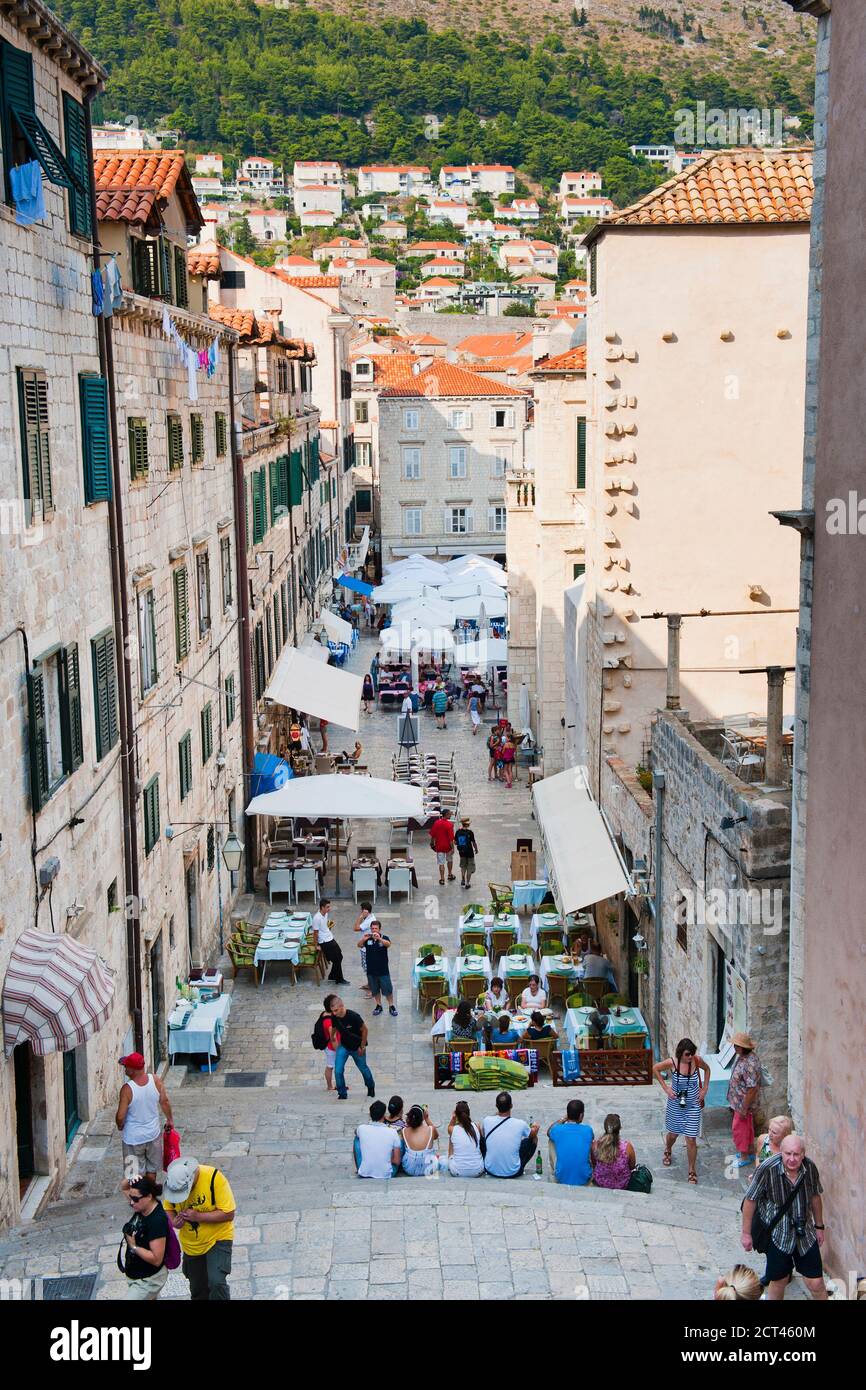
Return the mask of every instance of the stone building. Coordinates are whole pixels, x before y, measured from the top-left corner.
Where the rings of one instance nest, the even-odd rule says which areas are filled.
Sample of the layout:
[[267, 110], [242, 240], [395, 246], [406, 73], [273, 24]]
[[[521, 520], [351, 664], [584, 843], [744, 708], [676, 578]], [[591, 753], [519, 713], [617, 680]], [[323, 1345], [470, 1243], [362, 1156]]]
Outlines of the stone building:
[[521, 470], [525, 461], [529, 400], [527, 393], [438, 359], [418, 359], [407, 378], [380, 391], [378, 399], [379, 473], [381, 504], [382, 556], [384, 564], [417, 550], [447, 556], [472, 551], [505, 559], [506, 505], [505, 474], [512, 469]]
[[795, 504], [801, 447], [811, 175], [811, 150], [716, 152], [588, 233], [591, 259], [588, 328], [587, 572], [579, 620], [579, 706], [566, 710], [566, 724], [575, 726], [578, 762], [587, 763], [596, 782], [601, 750], [636, 766], [647, 749], [651, 713], [664, 703], [665, 637], [663, 624], [646, 620], [657, 611], [683, 613], [683, 705], [698, 719], [764, 708], [764, 677], [742, 671], [791, 661], [795, 640], [796, 572], [790, 544], [769, 513]]
[[[114, 978], [114, 1007], [100, 1029], [66, 1052], [34, 1050], [32, 1035], [11, 1026], [0, 1065], [0, 1227], [32, 1215], [62, 1181], [78, 1125], [106, 1104], [117, 1088], [117, 1059], [130, 1022], [117, 715], [117, 669], [109, 537], [108, 395], [90, 294], [93, 224], [86, 136], [89, 100], [103, 87], [105, 72], [40, 0], [0, 8], [0, 121], [2, 125], [0, 251], [4, 351], [0, 368], [0, 709], [0, 774], [4, 804], [0, 859], [0, 986], [6, 989], [17, 940], [28, 930], [67, 938], [101, 956]], [[28, 226], [17, 223], [9, 170], [38, 158], [46, 212]]]
[[[205, 314], [205, 276], [188, 274], [187, 241], [202, 225], [182, 151], [95, 153], [94, 167], [101, 243], [120, 268], [124, 292], [112, 326], [126, 559], [125, 594], [130, 620], [141, 927], [145, 1056], [156, 1065], [166, 1056], [166, 1010], [174, 1000], [174, 980], [220, 956], [236, 885], [223, 866], [220, 848], [230, 826], [241, 826], [244, 801], [239, 647], [229, 361], [238, 334]], [[206, 371], [200, 367], [198, 353], [216, 354]], [[181, 354], [187, 346], [194, 351], [191, 363]]]
[[[518, 473], [508, 473], [509, 509], [507, 548], [511, 626], [509, 637], [509, 718], [518, 727], [521, 685], [528, 685], [535, 738], [543, 750], [545, 775], [558, 772], [565, 766], [565, 600], [566, 590], [584, 573], [586, 537], [583, 498], [586, 480], [586, 347], [582, 344], [551, 356], [540, 357], [528, 374], [534, 392], [533, 471], [530, 479]], [[529, 483], [533, 500], [530, 527], [525, 526]]]

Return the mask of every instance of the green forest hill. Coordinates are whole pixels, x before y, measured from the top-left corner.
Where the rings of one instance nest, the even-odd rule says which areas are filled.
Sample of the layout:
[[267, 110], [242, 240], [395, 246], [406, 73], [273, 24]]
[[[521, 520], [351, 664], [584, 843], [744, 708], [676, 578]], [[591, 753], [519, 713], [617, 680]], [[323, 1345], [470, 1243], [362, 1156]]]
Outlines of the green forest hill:
[[[710, 72], [687, 61], [674, 41], [652, 66], [622, 62], [592, 39], [591, 27], [566, 8], [567, 42], [554, 31], [532, 46], [511, 32], [435, 30], [421, 20], [357, 21], [294, 2], [276, 8], [242, 0], [57, 0], [56, 11], [108, 69], [111, 79], [95, 113], [102, 120], [135, 114], [144, 125], [159, 122], [178, 129], [187, 148], [266, 154], [290, 165], [294, 159], [335, 158], [352, 167], [365, 162], [424, 162], [436, 172], [442, 163], [507, 162], [540, 180], [556, 180], [563, 169], [596, 168], [604, 173], [606, 191], [621, 206], [657, 182], [654, 172], [629, 157], [629, 144], [672, 139], [676, 110], [703, 101], [713, 108], [777, 106], [802, 119], [801, 134], [811, 133], [812, 56], [794, 66], [763, 57], [733, 81], [724, 63]], [[438, 140], [425, 139], [423, 116], [432, 112], [443, 118]]]

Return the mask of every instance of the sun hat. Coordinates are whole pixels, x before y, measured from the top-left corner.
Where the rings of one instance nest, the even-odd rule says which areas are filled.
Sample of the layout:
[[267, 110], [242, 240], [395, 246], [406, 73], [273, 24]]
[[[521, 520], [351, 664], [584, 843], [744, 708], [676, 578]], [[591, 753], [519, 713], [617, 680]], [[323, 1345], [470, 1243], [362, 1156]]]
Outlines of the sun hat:
[[164, 1186], [164, 1194], [167, 1200], [173, 1203], [182, 1202], [188, 1197], [193, 1187], [199, 1166], [199, 1161], [190, 1155], [173, 1160], [167, 1168]]
[[753, 1039], [746, 1032], [736, 1032], [731, 1039], [731, 1045], [735, 1047], [741, 1047], [748, 1050], [755, 1050], [756, 1045]]

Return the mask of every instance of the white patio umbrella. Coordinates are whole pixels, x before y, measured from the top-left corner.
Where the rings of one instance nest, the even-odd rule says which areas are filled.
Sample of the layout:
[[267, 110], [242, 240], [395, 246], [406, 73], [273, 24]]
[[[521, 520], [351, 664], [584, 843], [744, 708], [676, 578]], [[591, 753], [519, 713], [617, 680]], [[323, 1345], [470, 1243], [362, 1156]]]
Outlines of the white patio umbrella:
[[519, 695], [519, 720], [523, 733], [531, 732], [531, 720], [530, 697], [528, 686], [526, 682], [521, 683]]
[[476, 596], [456, 600], [453, 604], [455, 619], [488, 618], [501, 618], [507, 615], [507, 601], [504, 595], [502, 598]]
[[253, 798], [246, 808], [246, 816], [261, 815], [310, 819], [331, 819], [337, 822], [336, 861], [336, 892], [340, 889], [339, 866], [339, 829], [341, 820], [348, 818], [375, 819], [391, 819], [424, 818], [422, 789], [408, 784], [354, 775], [326, 774], [293, 778], [274, 791]]
[[500, 585], [487, 579], [476, 579], [468, 577], [452, 581], [438, 588], [438, 594], [440, 598], [450, 601], [476, 596], [488, 598], [500, 598], [504, 592]]
[[453, 660], [457, 666], [467, 668], [476, 667], [480, 669], [493, 665], [504, 665], [507, 661], [507, 641], [501, 638], [483, 638], [479, 641], [455, 645]]
[[374, 587], [370, 596], [376, 604], [389, 604], [410, 598], [420, 598], [426, 586], [419, 580], [415, 581], [407, 579], [402, 581], [387, 582], [379, 586]]
[[392, 624], [406, 621], [420, 625], [453, 627], [454, 617], [453, 604], [426, 597], [416, 599], [407, 599], [393, 605], [391, 613]]
[[508, 579], [506, 572], [499, 567], [491, 567], [476, 563], [461, 564], [449, 573], [449, 582], [484, 582], [496, 585], [501, 588], [507, 587]]
[[383, 657], [409, 654], [412, 684], [415, 689], [419, 683], [419, 654], [424, 651], [439, 654], [450, 653], [454, 647], [454, 639], [449, 624], [433, 623], [416, 623], [405, 620], [383, 630], [380, 636]]
[[447, 576], [442, 565], [436, 562], [423, 559], [414, 560], [410, 558], [404, 561], [398, 561], [384, 567], [384, 573], [387, 579], [402, 579], [414, 577], [422, 577], [432, 583], [444, 582]]

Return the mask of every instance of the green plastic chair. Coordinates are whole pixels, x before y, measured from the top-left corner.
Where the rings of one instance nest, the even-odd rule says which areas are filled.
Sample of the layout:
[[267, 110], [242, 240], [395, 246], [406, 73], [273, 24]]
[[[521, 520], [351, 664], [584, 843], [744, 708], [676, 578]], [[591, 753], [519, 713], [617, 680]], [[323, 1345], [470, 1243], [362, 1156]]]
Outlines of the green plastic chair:
[[477, 943], [472, 942], [461, 944], [461, 955], [473, 957], [483, 957], [486, 953], [485, 947], [483, 943]]
[[520, 955], [531, 959], [532, 955], [532, 950], [530, 946], [523, 944], [519, 944], [515, 943], [511, 948], [509, 954], [517, 956]]
[[541, 956], [556, 956], [562, 954], [562, 946], [561, 941], [549, 940], [541, 942], [540, 949]]
[[603, 996], [600, 1002], [604, 1006], [609, 1008], [618, 1007], [628, 1007], [628, 1001], [625, 997], [617, 993], [610, 993]]
[[468, 904], [464, 909], [464, 917], [466, 914], [473, 913], [479, 915], [484, 915], [485, 909], [483, 904], [477, 902]]
[[585, 1007], [592, 1002], [588, 996], [582, 993], [572, 993], [566, 1000], [566, 1009]]
[[418, 948], [417, 957], [419, 958], [428, 954], [433, 954], [440, 956], [444, 955], [442, 946], [438, 943], [425, 943]]

